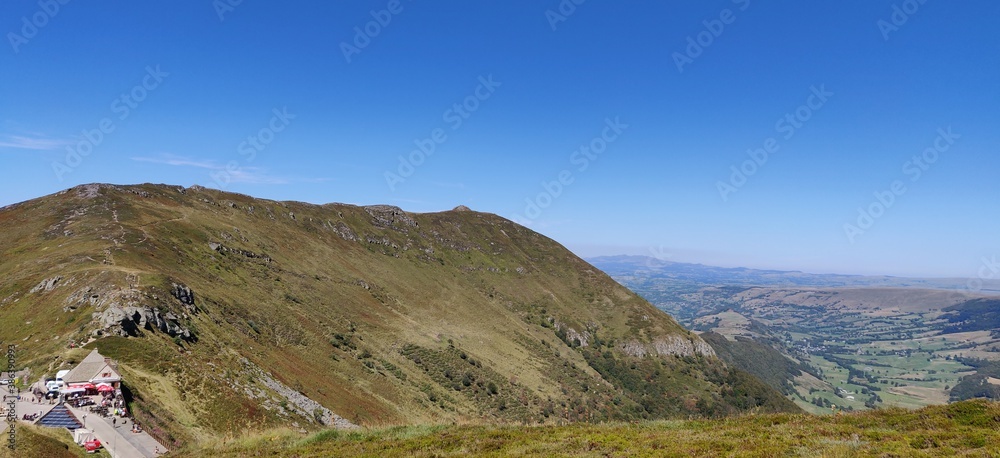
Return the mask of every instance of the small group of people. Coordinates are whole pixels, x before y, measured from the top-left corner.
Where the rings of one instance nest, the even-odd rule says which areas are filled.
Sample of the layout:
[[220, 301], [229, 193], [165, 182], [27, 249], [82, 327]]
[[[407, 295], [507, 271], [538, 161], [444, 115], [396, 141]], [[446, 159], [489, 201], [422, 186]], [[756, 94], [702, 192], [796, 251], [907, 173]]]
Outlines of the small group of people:
[[37, 391], [32, 393], [31, 402], [35, 404], [40, 404], [47, 403], [51, 405], [56, 403], [58, 399], [58, 393], [51, 392], [47, 395]]
[[[118, 395], [113, 397], [109, 396], [102, 400], [101, 405], [106, 411], [106, 415], [112, 415], [112, 425], [117, 428], [119, 420], [121, 418], [121, 426], [127, 425], [128, 421], [131, 417], [129, 414], [122, 396]], [[131, 432], [136, 434], [144, 432], [142, 427], [133, 418]]]
[[127, 418], [129, 415], [123, 398], [119, 395], [115, 396], [110, 395], [106, 395], [98, 402], [94, 402], [93, 399], [87, 398], [90, 401], [83, 401], [89, 406], [89, 411], [93, 412], [105, 417], [110, 416], [123, 417]]
[[68, 400], [69, 404], [76, 408], [82, 408], [82, 407], [95, 405], [95, 402], [89, 397], [80, 397], [74, 399]]
[[118, 395], [107, 394], [103, 396], [101, 403], [102, 406], [111, 408], [117, 410], [124, 410], [125, 404], [123, 397]]

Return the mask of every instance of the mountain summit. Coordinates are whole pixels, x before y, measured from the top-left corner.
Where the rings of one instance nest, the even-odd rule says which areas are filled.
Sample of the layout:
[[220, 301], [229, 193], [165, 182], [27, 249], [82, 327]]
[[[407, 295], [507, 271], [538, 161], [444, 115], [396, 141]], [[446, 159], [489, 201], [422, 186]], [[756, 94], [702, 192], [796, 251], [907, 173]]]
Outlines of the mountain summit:
[[714, 416], [749, 410], [795, 410], [791, 403], [755, 378], [725, 366], [703, 340], [554, 241], [503, 218], [462, 207], [444, 213], [413, 214], [392, 206], [319, 205], [265, 200], [198, 187], [91, 184], [0, 209], [0, 276], [0, 341], [18, 344], [17, 360], [35, 379], [75, 365], [93, 349], [118, 361], [134, 417], [167, 445], [189, 444], [243, 430], [292, 425], [297, 428], [476, 421], [534, 423], [558, 421]]

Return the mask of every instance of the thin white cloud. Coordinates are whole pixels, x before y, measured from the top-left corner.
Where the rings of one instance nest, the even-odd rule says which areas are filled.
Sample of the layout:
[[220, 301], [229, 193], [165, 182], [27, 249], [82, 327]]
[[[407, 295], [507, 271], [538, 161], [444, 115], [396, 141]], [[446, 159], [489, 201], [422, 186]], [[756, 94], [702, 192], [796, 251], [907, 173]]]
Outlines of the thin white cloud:
[[219, 170], [225, 168], [211, 161], [199, 161], [168, 154], [158, 158], [154, 157], [131, 157], [132, 160], [140, 162], [147, 162], [175, 166], [187, 166], [215, 170]]
[[191, 167], [209, 170], [214, 172], [225, 173], [229, 183], [260, 184], [269, 184], [273, 185], [305, 182], [312, 183], [331, 181], [327, 178], [293, 178], [271, 175], [265, 168], [241, 165], [232, 170], [225, 165], [211, 160], [194, 159], [170, 154], [164, 154], [158, 157], [132, 157], [132, 161], [160, 164], [179, 167]]
[[230, 179], [232, 183], [261, 184], [288, 184], [292, 181], [286, 178], [269, 175], [265, 170], [255, 167], [242, 167], [236, 170], [228, 172]]
[[55, 150], [72, 144], [72, 141], [62, 139], [36, 138], [19, 135], [4, 135], [0, 137], [0, 148], [13, 149], [33, 150], [34, 151]]

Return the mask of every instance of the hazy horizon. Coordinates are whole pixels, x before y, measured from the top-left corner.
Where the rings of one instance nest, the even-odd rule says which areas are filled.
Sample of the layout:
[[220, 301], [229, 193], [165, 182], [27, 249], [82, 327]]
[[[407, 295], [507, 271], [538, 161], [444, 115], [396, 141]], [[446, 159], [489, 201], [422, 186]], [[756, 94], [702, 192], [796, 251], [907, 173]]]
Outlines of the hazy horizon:
[[340, 4], [311, 1], [289, 5], [226, 1], [77, 4], [24, 2], [0, 4], [0, 28], [7, 40], [0, 64], [0, 163], [9, 177], [0, 195], [0, 207], [89, 182], [196, 184], [275, 200], [397, 205], [409, 211], [443, 211], [461, 205], [511, 218], [560, 242], [581, 256], [641, 254], [682, 262], [808, 272], [950, 278], [1000, 278], [1000, 239], [995, 236], [999, 163], [1000, 33], [993, 23], [1000, 4], [981, 0], [962, 3], [889, 1], [783, 5], [745, 0], [673, 4], [514, 1], [501, 4], [435, 3], [385, 0]]

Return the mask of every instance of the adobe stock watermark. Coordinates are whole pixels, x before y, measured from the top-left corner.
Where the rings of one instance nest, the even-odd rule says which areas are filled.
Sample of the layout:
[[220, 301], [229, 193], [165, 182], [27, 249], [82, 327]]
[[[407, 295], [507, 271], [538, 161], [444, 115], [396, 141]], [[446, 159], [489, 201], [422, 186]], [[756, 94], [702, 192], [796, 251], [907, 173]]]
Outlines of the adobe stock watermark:
[[442, 115], [442, 121], [446, 124], [447, 130], [443, 127], [433, 128], [426, 137], [414, 139], [414, 148], [406, 156], [398, 155], [398, 165], [395, 171], [384, 171], [384, 177], [391, 192], [395, 191], [397, 186], [413, 175], [418, 167], [424, 164], [436, 151], [437, 147], [448, 140], [448, 131], [456, 131], [481, 107], [482, 103], [491, 98], [498, 88], [502, 86], [502, 82], [495, 81], [492, 74], [478, 77], [478, 84], [472, 93], [445, 110]]
[[980, 293], [983, 289], [987, 280], [992, 280], [1000, 278], [1000, 261], [998, 261], [997, 256], [993, 254], [992, 258], [982, 257], [981, 262], [975, 276], [968, 278], [964, 286], [955, 289], [953, 293], [949, 295], [949, 300], [956, 301], [968, 300], [972, 294]]
[[[738, 165], [732, 165], [730, 169], [731, 173], [728, 181], [716, 181], [716, 187], [723, 201], [728, 201], [730, 194], [734, 193], [747, 184], [750, 177], [756, 174], [768, 161], [772, 155], [780, 150], [781, 145], [778, 139], [774, 137], [768, 137], [763, 140], [760, 147], [746, 150], [749, 157]], [[810, 93], [804, 104], [775, 121], [775, 131], [780, 134], [784, 141], [790, 140], [813, 116], [816, 112], [825, 106], [834, 93], [826, 90], [825, 84], [810, 86]]]
[[[686, 36], [687, 45], [682, 52], [676, 50], [671, 56], [679, 73], [683, 73], [685, 66], [691, 64], [707, 50], [724, 32], [727, 26], [733, 24], [736, 20], [736, 13], [731, 9], [725, 8], [720, 11], [717, 18], [702, 21], [703, 29], [694, 36]], [[745, 11], [750, 5], [750, 0], [731, 0], [740, 12]]]
[[372, 43], [372, 40], [381, 34], [384, 29], [392, 22], [394, 16], [399, 14], [405, 9], [400, 0], [390, 0], [384, 9], [370, 11], [371, 19], [362, 26], [357, 26], [353, 29], [355, 33], [351, 42], [342, 41], [340, 44], [341, 51], [348, 65], [352, 62], [353, 57], [359, 54]]
[[225, 15], [234, 11], [236, 7], [242, 4], [244, 0], [215, 0], [211, 3], [221, 23], [225, 20]]
[[[16, 345], [10, 344], [7, 348], [7, 379], [11, 381], [7, 386], [7, 392], [4, 396], [6, 407], [6, 421], [8, 425], [8, 442], [7, 447], [13, 451], [17, 449], [17, 442], [16, 425], [17, 421], [16, 412], [16, 402], [20, 392], [15, 383], [14, 384], [17, 363], [16, 360]], [[0, 371], [1, 376], [3, 371]]]
[[[570, 164], [575, 166], [575, 173], [582, 173], [605, 152], [611, 144], [618, 140], [629, 125], [624, 123], [617, 116], [613, 119], [605, 117], [604, 126], [600, 135], [596, 136], [572, 152], [569, 157]], [[525, 198], [526, 205], [523, 215], [514, 215], [513, 220], [519, 224], [526, 225], [536, 219], [562, 195], [566, 188], [575, 183], [574, 169], [568, 168], [559, 172], [553, 181], [541, 181], [542, 191], [533, 197]]]
[[557, 6], [553, 10], [552, 8], [548, 9], [544, 13], [552, 31], [556, 31], [559, 23], [564, 22], [577, 11], [577, 6], [584, 4], [587, 0], [560, 0]]
[[669, 262], [669, 259], [673, 257], [673, 254], [668, 251], [664, 245], [661, 245], [657, 247], [652, 246], [648, 247], [649, 256], [645, 256], [644, 269], [650, 271], [655, 271], [665, 263]]
[[889, 20], [883, 19], [879, 19], [876, 23], [876, 25], [882, 35], [884, 41], [888, 41], [891, 33], [899, 31], [901, 27], [907, 23], [911, 17], [917, 13], [921, 6], [925, 4], [928, 0], [905, 0], [900, 4], [893, 4]]
[[1000, 262], [998, 262], [996, 254], [989, 259], [985, 257], [980, 258], [982, 262], [977, 272], [977, 276], [969, 279], [966, 284], [966, 289], [971, 292], [978, 292], [982, 291], [985, 281], [1000, 278]]
[[[862, 235], [873, 227], [876, 221], [884, 215], [908, 189], [904, 181], [899, 178], [890, 183], [887, 189], [873, 192], [873, 201], [866, 206], [857, 208], [858, 215], [854, 223], [848, 222], [843, 225], [844, 232], [850, 243], [854, 244], [858, 236]], [[937, 129], [937, 136], [930, 147], [926, 148], [919, 154], [913, 156], [902, 165], [902, 174], [908, 176], [911, 183], [917, 182], [931, 166], [939, 160], [940, 155], [948, 151], [961, 136], [952, 132], [952, 127]]]
[[[276, 108], [272, 109], [272, 116], [267, 125], [254, 134], [248, 136], [237, 147], [237, 153], [247, 164], [254, 161], [258, 153], [264, 151], [274, 140], [277, 134], [285, 130], [296, 117], [294, 114], [288, 113], [287, 107], [283, 107], [280, 111]], [[243, 175], [243, 167], [239, 161], [232, 160], [226, 164], [225, 169], [210, 173], [210, 177], [218, 189], [224, 189], [234, 180]]]
[[19, 53], [21, 47], [37, 36], [40, 30], [47, 26], [52, 19], [62, 10], [62, 6], [67, 4], [72, 0], [38, 0], [39, 10], [34, 13], [29, 17], [24, 15], [21, 19], [21, 23], [20, 34], [13, 32], [8, 32], [7, 37], [12, 48], [15, 54]]
[[102, 118], [94, 129], [84, 129], [81, 134], [83, 138], [76, 145], [68, 146], [65, 158], [61, 161], [52, 162], [52, 169], [59, 182], [63, 181], [65, 174], [70, 173], [82, 164], [85, 158], [91, 154], [98, 146], [104, 142], [107, 136], [115, 131], [119, 125], [115, 123], [125, 121], [154, 90], [158, 88], [170, 74], [161, 70], [159, 64], [155, 67], [149, 66], [145, 67], [146, 73], [139, 83], [126, 92], [122, 93], [111, 102], [109, 107], [112, 113], [118, 114], [116, 118], [108, 117]]

